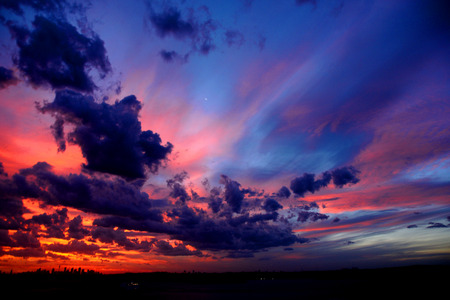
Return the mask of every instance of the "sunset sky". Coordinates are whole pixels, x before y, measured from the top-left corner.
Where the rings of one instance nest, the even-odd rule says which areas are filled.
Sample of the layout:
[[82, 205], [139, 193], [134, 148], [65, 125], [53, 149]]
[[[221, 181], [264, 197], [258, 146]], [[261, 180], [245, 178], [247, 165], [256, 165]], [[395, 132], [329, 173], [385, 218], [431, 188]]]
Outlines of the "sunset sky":
[[93, 0], [89, 1], [21, 0], [0, 2], [0, 272], [80, 267], [107, 273], [166, 271], [296, 271], [450, 263], [450, 13], [447, 1], [246, 0], [220, 1]]

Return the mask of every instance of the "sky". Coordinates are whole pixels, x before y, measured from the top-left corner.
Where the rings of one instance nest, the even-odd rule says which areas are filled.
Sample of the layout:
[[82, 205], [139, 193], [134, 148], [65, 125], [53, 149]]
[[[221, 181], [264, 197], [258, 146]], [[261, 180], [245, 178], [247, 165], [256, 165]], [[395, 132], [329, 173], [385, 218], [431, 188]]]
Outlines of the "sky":
[[450, 263], [450, 13], [447, 1], [246, 0], [222, 1], [19, 0], [0, 2], [0, 272], [19, 272], [42, 269], [84, 268], [106, 273], [166, 271], [170, 272], [289, 271], [364, 268]]

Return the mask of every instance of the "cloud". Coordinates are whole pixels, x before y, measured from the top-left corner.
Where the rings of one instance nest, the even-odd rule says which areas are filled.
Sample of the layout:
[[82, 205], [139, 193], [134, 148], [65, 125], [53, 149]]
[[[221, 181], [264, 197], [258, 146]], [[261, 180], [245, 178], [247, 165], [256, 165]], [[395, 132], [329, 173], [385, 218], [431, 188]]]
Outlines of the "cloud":
[[14, 0], [10, 1], [0, 1], [0, 8], [4, 8], [9, 10], [18, 15], [23, 15], [24, 13], [23, 6], [30, 7], [38, 11], [47, 12], [62, 12], [69, 3], [64, 0]]
[[0, 255], [9, 255], [17, 257], [27, 258], [32, 257], [44, 257], [46, 256], [46, 252], [41, 248], [25, 248], [21, 249], [12, 249], [8, 251], [6, 251], [0, 250]]
[[331, 180], [330, 173], [326, 172], [322, 174], [323, 178], [315, 181], [315, 174], [305, 173], [300, 177], [295, 178], [291, 182], [290, 187], [293, 192], [301, 197], [304, 197], [304, 194], [308, 192], [313, 193], [317, 191], [322, 188], [327, 186]]
[[178, 174], [177, 174], [172, 178], [167, 180], [167, 185], [171, 190], [171, 192], [169, 196], [179, 200], [183, 203], [184, 203], [189, 200], [191, 200], [191, 198], [187, 193], [185, 188], [182, 184], [185, 179], [189, 177], [186, 171], [184, 171]]
[[124, 216], [138, 220], [148, 219], [153, 220], [161, 220], [160, 211], [152, 209], [148, 194], [140, 191], [140, 186], [128, 182], [118, 177], [112, 178], [88, 177], [82, 174], [70, 174], [66, 176], [60, 176], [53, 173], [51, 166], [44, 162], [40, 162], [30, 168], [20, 170], [18, 177], [22, 177], [25, 181], [27, 185], [32, 186], [36, 193], [32, 198], [37, 198], [48, 205], [60, 205], [79, 209], [85, 212], [89, 212], [104, 215]]
[[18, 83], [18, 79], [15, 76], [13, 71], [4, 67], [0, 66], [0, 89], [3, 89], [11, 85], [14, 85]]
[[99, 252], [102, 252], [99, 245], [93, 244], [87, 244], [86, 242], [82, 241], [75, 240], [71, 240], [68, 244], [54, 243], [46, 246], [45, 249], [50, 251], [64, 253], [74, 253], [92, 255]]
[[[64, 151], [66, 141], [80, 146], [83, 156], [87, 159], [87, 164], [83, 164], [83, 169], [119, 175], [130, 180], [145, 178], [145, 170], [155, 173], [171, 152], [173, 147], [170, 142], [163, 146], [160, 135], [149, 130], [142, 131], [141, 124], [138, 119], [139, 113], [142, 107], [140, 102], [132, 95], [112, 104], [95, 102], [93, 98], [70, 90], [57, 91], [53, 102], [45, 102], [36, 106], [41, 113], [51, 113], [56, 120], [51, 129], [57, 143], [59, 151]], [[65, 136], [64, 128], [66, 124], [72, 125], [74, 129]]]
[[0, 176], [7, 176], [7, 174], [4, 170], [4, 167], [2, 162], [0, 162]]
[[[190, 255], [203, 256], [202, 251], [224, 251], [231, 255], [237, 251], [256, 252], [273, 247], [287, 247], [297, 243], [304, 243], [310, 241], [293, 233], [289, 222], [279, 221], [279, 211], [283, 208], [276, 200], [266, 195], [262, 195], [264, 200], [251, 198], [246, 200], [252, 205], [246, 205], [243, 212], [245, 197], [238, 182], [224, 175], [220, 177], [224, 188], [210, 188], [210, 196], [195, 201], [223, 201], [216, 212], [212, 206], [210, 211], [187, 206], [187, 202], [179, 199], [187, 195], [182, 183], [189, 177], [186, 172], [180, 172], [166, 182], [172, 190], [172, 197], [181, 200], [174, 205], [168, 205], [164, 211], [152, 207], [152, 201], [147, 194], [141, 191], [142, 186], [115, 176], [106, 176], [78, 174], [56, 175], [49, 163], [41, 162], [30, 168], [22, 169], [10, 178], [3, 174], [0, 185], [3, 195], [9, 195], [15, 200], [10, 203], [1, 198], [2, 211], [4, 223], [10, 216], [15, 216], [17, 228], [26, 228], [36, 230], [33, 234], [28, 234], [30, 243], [36, 235], [72, 239], [68, 244], [55, 243], [44, 249], [57, 252], [98, 253], [100, 249], [81, 240], [89, 236], [104, 243], [114, 243], [128, 250], [151, 251], [163, 255]], [[25, 198], [37, 199], [46, 206], [65, 207], [54, 212], [37, 215], [26, 221], [22, 217], [25, 209], [21, 200]], [[305, 202], [296, 208], [298, 222], [315, 221], [329, 217], [317, 212], [319, 206], [314, 202]], [[124, 230], [133, 230], [152, 234], [159, 233], [166, 234], [170, 239], [180, 241], [178, 244], [169, 244], [152, 239], [145, 241], [129, 238]], [[93, 224], [94, 228], [90, 230], [83, 226], [81, 216], [69, 220], [67, 207], [98, 215]], [[19, 243], [19, 232], [16, 236], [2, 236], [3, 243]], [[22, 235], [20, 243], [25, 244], [26, 238]], [[251, 193], [246, 193], [253, 197], [258, 196]], [[13, 228], [10, 223], [6, 228]], [[185, 246], [192, 245], [195, 249]]]
[[210, 190], [210, 195], [208, 200], [208, 206], [212, 211], [213, 213], [217, 213], [221, 210], [222, 206], [223, 199], [220, 196], [221, 192], [220, 188], [215, 187]]
[[45, 232], [47, 237], [61, 238], [65, 238], [64, 230], [66, 230], [68, 217], [67, 212], [68, 212], [67, 208], [63, 208], [58, 210], [54, 213], [50, 215], [46, 213], [38, 215], [33, 216], [30, 223], [41, 225], [45, 225]]
[[168, 7], [161, 12], [157, 13], [150, 5], [150, 13], [149, 18], [155, 29], [157, 34], [163, 38], [171, 35], [177, 38], [182, 39], [189, 37], [193, 37], [195, 33], [195, 25], [193, 20], [183, 20], [181, 16], [181, 12], [174, 7]]
[[[45, 252], [42, 250], [40, 242], [38, 238], [32, 233], [19, 230], [10, 235], [7, 230], [0, 229], [0, 256], [7, 255], [26, 258], [29, 257], [41, 257], [45, 256]], [[9, 247], [8, 251], [4, 251], [3, 247]]]
[[79, 214], [78, 216], [71, 220], [68, 224], [68, 230], [69, 238], [79, 239], [83, 239], [85, 236], [89, 234], [89, 230], [83, 227], [82, 220], [81, 216]]
[[[304, 223], [309, 221], [314, 222], [316, 222], [320, 220], [327, 220], [330, 216], [319, 212], [319, 205], [315, 202], [307, 202], [305, 201], [300, 205], [291, 209], [290, 210], [291, 214], [290, 217], [297, 217], [296, 220], [297, 222]], [[333, 223], [339, 222], [338, 218], [333, 219]]]
[[120, 246], [122, 246], [127, 250], [135, 250], [149, 252], [154, 242], [155, 241], [139, 241], [136, 239], [131, 239], [127, 238], [126, 234], [123, 230], [119, 229], [115, 229], [102, 227], [96, 227], [92, 232], [92, 238], [97, 239], [101, 242], [106, 243], [111, 243], [109, 244], [115, 243]]
[[319, 220], [325, 220], [329, 218], [329, 216], [318, 212], [308, 211], [300, 211], [298, 214], [298, 216], [297, 221], [303, 223], [308, 221], [309, 220], [315, 222]]
[[[93, 224], [100, 227], [119, 228], [130, 230], [146, 231], [152, 233], [165, 233], [172, 239], [182, 241], [194, 247], [199, 250], [224, 251], [259, 251], [267, 248], [279, 246], [287, 246], [297, 243], [306, 243], [308, 239], [297, 237], [286, 223], [277, 223], [278, 212], [274, 211], [266, 213], [235, 213], [234, 215], [226, 213], [215, 215], [211, 215], [206, 211], [180, 203], [176, 206], [167, 211], [167, 215], [171, 220], [167, 222], [146, 220], [134, 220], [128, 217], [108, 216], [95, 220]], [[224, 197], [225, 191], [219, 196]]]
[[62, 19], [52, 20], [38, 14], [32, 23], [33, 31], [9, 21], [6, 22], [11, 34], [16, 41], [19, 51], [18, 55], [13, 59], [14, 63], [30, 84], [35, 87], [49, 86], [53, 89], [69, 88], [84, 92], [91, 92], [97, 88], [88, 72], [92, 69], [96, 69], [101, 77], [111, 72], [111, 66], [102, 40], [93, 31], [89, 36], [79, 33], [76, 28]]
[[282, 186], [278, 192], [277, 191], [277, 196], [283, 198], [289, 198], [291, 194], [290, 190], [285, 186]]
[[[213, 32], [217, 29], [218, 25], [211, 17], [209, 11], [206, 6], [202, 6], [198, 10], [190, 9], [187, 17], [182, 15], [181, 11], [177, 8], [166, 3], [163, 5], [159, 5], [154, 2], [148, 4], [148, 19], [155, 31], [157, 36], [163, 39], [168, 37], [172, 37], [179, 40], [190, 42], [191, 52], [199, 52], [206, 55], [215, 48], [213, 40]], [[174, 51], [168, 52], [164, 50], [160, 53], [165, 61], [171, 61], [177, 53]], [[186, 58], [189, 53], [183, 56]]]
[[321, 178], [319, 179], [315, 179], [315, 174], [305, 173], [303, 175], [292, 180], [290, 187], [293, 192], [302, 198], [308, 192], [313, 193], [327, 186], [332, 180], [336, 187], [341, 188], [345, 185], [350, 184], [354, 184], [360, 181], [357, 175], [361, 172], [351, 166], [347, 167], [344, 167], [322, 173]]
[[238, 251], [231, 251], [227, 254], [229, 255], [224, 256], [224, 258], [230, 258], [234, 259], [245, 258], [250, 258], [254, 257], [254, 253], [251, 251], [242, 251], [236, 250]]
[[271, 198], [268, 198], [265, 202], [262, 208], [268, 212], [274, 212], [278, 210], [283, 208], [284, 207], [277, 202], [277, 201]]
[[153, 253], [154, 252], [161, 255], [170, 256], [195, 256], [202, 257], [203, 255], [202, 251], [196, 250], [191, 250], [187, 248], [185, 244], [181, 243], [177, 243], [176, 245], [172, 245], [167, 241], [163, 240], [159, 240], [154, 243]]
[[435, 222], [431, 222], [429, 223], [430, 225], [425, 228], [446, 228], [447, 226], [441, 223]]
[[359, 182], [359, 178], [355, 177], [361, 172], [351, 166], [347, 167], [344, 167], [336, 169], [330, 172], [333, 180], [333, 182], [337, 187], [342, 188], [344, 185], [349, 184], [355, 184]]
[[225, 187], [224, 194], [224, 198], [225, 200], [231, 208], [233, 212], [239, 213], [241, 209], [242, 203], [244, 199], [244, 195], [240, 189], [240, 184], [236, 181], [231, 180], [230, 178], [225, 175], [221, 175], [220, 181]]
[[28, 232], [18, 231], [16, 232], [10, 236], [12, 241], [13, 241], [12, 247], [35, 248], [39, 248], [41, 245], [38, 239], [32, 234]]
[[172, 51], [165, 50], [161, 50], [159, 53], [159, 54], [164, 61], [167, 62], [173, 62], [175, 61], [184, 62], [182, 63], [187, 62], [189, 55], [190, 54], [181, 55], [177, 52], [172, 50]]
[[298, 242], [306, 242], [306, 240], [299, 238], [292, 232], [290, 228], [284, 228], [274, 225], [270, 225], [266, 222], [244, 223], [239, 226], [234, 226], [224, 220], [217, 221], [212, 219], [205, 220], [203, 218], [195, 227], [187, 228], [181, 230], [172, 236], [178, 239], [186, 241], [198, 249], [213, 250], [213, 251], [222, 250], [252, 250], [256, 251], [272, 247], [283, 246], [288, 246]]
[[21, 228], [24, 221], [23, 214], [29, 211], [24, 206], [22, 200], [24, 198], [35, 198], [39, 196], [39, 190], [34, 186], [30, 186], [27, 181], [23, 177], [16, 174], [11, 178], [7, 176], [3, 169], [3, 165], [1, 163], [0, 184], [0, 229], [17, 229]]
[[157, 220], [156, 218], [151, 219], [137, 220], [129, 217], [123, 216], [107, 216], [99, 218], [94, 220], [93, 225], [112, 228], [117, 227], [122, 229], [139, 231], [153, 233], [163, 233], [170, 234], [175, 232], [176, 230], [173, 226], [173, 224], [163, 223], [161, 215], [157, 215], [161, 217], [161, 220]]

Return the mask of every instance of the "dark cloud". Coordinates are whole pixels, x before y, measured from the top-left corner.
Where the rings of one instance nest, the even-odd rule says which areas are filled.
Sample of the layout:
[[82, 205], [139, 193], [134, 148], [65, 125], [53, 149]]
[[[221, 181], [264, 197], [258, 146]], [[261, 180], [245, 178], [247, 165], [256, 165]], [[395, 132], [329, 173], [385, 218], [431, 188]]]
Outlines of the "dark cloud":
[[297, 207], [300, 208], [300, 209], [308, 211], [316, 209], [316, 210], [319, 209], [319, 205], [315, 202], [311, 202], [303, 204]]
[[169, 7], [165, 8], [162, 12], [157, 13], [151, 5], [149, 18], [155, 29], [158, 35], [163, 38], [171, 35], [177, 38], [181, 39], [188, 38], [192, 38], [197, 30], [193, 20], [183, 20], [180, 12], [177, 8], [173, 7]]
[[203, 255], [201, 251], [197, 250], [191, 250], [186, 247], [187, 246], [182, 243], [177, 243], [176, 245], [172, 245], [167, 241], [163, 240], [159, 240], [154, 243], [154, 247], [153, 252], [163, 255], [168, 256], [195, 256], [202, 257]]
[[309, 220], [313, 222], [315, 222], [319, 220], [325, 220], [329, 218], [329, 216], [328, 215], [317, 212], [311, 211], [300, 211], [298, 214], [298, 216], [297, 221], [303, 223], [308, 221]]
[[204, 54], [207, 54], [214, 46], [212, 43], [212, 33], [216, 30], [217, 25], [215, 21], [211, 19], [209, 11], [206, 7], [202, 7], [198, 10], [205, 15], [203, 18], [192, 9], [191, 9], [188, 17], [183, 17], [180, 10], [175, 7], [166, 5], [159, 7], [153, 4], [149, 4], [149, 19], [159, 37], [163, 38], [170, 36], [180, 40], [190, 40], [192, 44], [193, 49], [198, 50]]
[[332, 171], [331, 172], [331, 177], [332, 175], [333, 182], [337, 187], [341, 188], [345, 185], [348, 184], [355, 184], [360, 181], [358, 177], [357, 179], [357, 175], [361, 172], [360, 171], [351, 166], [347, 167], [344, 167], [336, 169]]
[[267, 221], [276, 221], [277, 217], [278, 217], [278, 213], [274, 211], [270, 211], [272, 212], [261, 214], [255, 214], [250, 216], [247, 212], [246, 214], [234, 217], [228, 219], [229, 224], [233, 226], [238, 226], [243, 224], [247, 224], [260, 222]]
[[433, 222], [428, 223], [431, 224], [425, 228], [446, 228], [447, 226], [441, 223], [435, 222], [437, 223]]
[[[323, 214], [319, 212], [320, 206], [315, 202], [310, 202], [302, 201], [303, 203], [295, 207], [289, 208], [287, 217], [283, 217], [283, 219], [294, 219], [297, 223], [314, 222], [321, 220], [325, 220], [329, 218], [329, 215]], [[332, 222], [337, 222], [340, 220], [337, 218]]]
[[418, 226], [414, 224], [412, 225], [408, 225], [407, 227], [408, 229], [413, 228], [417, 228]]
[[[173, 197], [181, 200], [172, 206], [168, 201], [164, 211], [152, 207], [152, 201], [147, 194], [141, 191], [142, 186], [115, 176], [106, 176], [78, 174], [56, 175], [49, 164], [41, 162], [30, 168], [23, 169], [10, 178], [3, 174], [0, 183], [2, 194], [15, 200], [10, 202], [3, 201], [2, 217], [4, 222], [12, 215], [16, 218], [18, 232], [15, 236], [2, 233], [0, 241], [3, 245], [31, 245], [38, 248], [37, 237], [42, 236], [70, 239], [69, 244], [54, 244], [46, 246], [45, 250], [67, 253], [69, 252], [91, 254], [102, 253], [96, 245], [86, 244], [82, 239], [91, 236], [92, 241], [115, 244], [127, 250], [150, 251], [163, 255], [188, 255], [203, 256], [202, 251], [225, 251], [231, 256], [262, 251], [272, 247], [288, 247], [296, 243], [304, 243], [310, 240], [298, 236], [292, 232], [291, 223], [279, 219], [279, 211], [283, 208], [279, 202], [265, 194], [261, 200], [250, 192], [243, 193], [238, 182], [223, 175], [220, 182], [225, 186], [211, 188], [209, 197], [196, 200], [208, 202], [212, 211], [186, 206], [187, 202], [179, 199], [186, 196], [183, 184], [188, 177], [187, 172], [182, 172], [167, 181]], [[25, 221], [22, 216], [25, 211], [21, 199], [25, 198], [38, 199], [42, 205], [64, 207], [53, 212], [36, 215]], [[297, 222], [316, 221], [329, 217], [318, 212], [319, 206], [314, 202], [303, 202], [296, 209]], [[94, 221], [92, 231], [83, 226], [81, 216], [68, 220], [68, 207], [99, 215]], [[125, 230], [130, 230], [153, 234], [164, 234], [178, 243], [159, 242], [155, 239], [144, 241], [132, 238]], [[214, 200], [218, 203], [217, 208], [212, 204]], [[7, 224], [6, 228], [13, 228], [12, 224]], [[248, 194], [251, 198], [245, 199]]]
[[[240, 184], [223, 175], [220, 182], [225, 186], [223, 190], [217, 187], [210, 189], [210, 197], [200, 199], [208, 203], [213, 215], [202, 209], [187, 206], [185, 202], [179, 202], [176, 206], [166, 211], [166, 215], [171, 219], [167, 222], [146, 220], [134, 220], [125, 216], [106, 216], [94, 221], [95, 226], [112, 228], [117, 227], [122, 229], [143, 231], [166, 234], [172, 239], [178, 240], [193, 246], [200, 251], [204, 250], [217, 251], [227, 251], [230, 255], [234, 255], [236, 251], [245, 251], [249, 252], [260, 251], [267, 248], [281, 246], [289, 246], [295, 243], [306, 243], [309, 239], [301, 238], [294, 234], [288, 222], [278, 222], [278, 210], [283, 207], [275, 200], [268, 197], [262, 206], [260, 201], [256, 201], [260, 206], [253, 205], [250, 212], [242, 212], [243, 203], [245, 196], [240, 188]], [[318, 205], [314, 203], [302, 205], [301, 210], [309, 210], [308, 219], [315, 221], [326, 216], [312, 210], [318, 209]], [[183, 172], [168, 181], [170, 186], [180, 183], [187, 178], [187, 174]], [[185, 249], [175, 249], [183, 254]], [[258, 210], [266, 211], [266, 213], [257, 213]]]
[[97, 87], [88, 73], [92, 69], [96, 69], [101, 77], [112, 71], [103, 42], [98, 36], [91, 32], [90, 36], [79, 33], [76, 28], [62, 19], [52, 20], [39, 15], [33, 21], [33, 30], [31, 31], [8, 20], [7, 25], [19, 48], [19, 53], [14, 59], [15, 64], [29, 83], [36, 87], [49, 86], [53, 89], [69, 88], [85, 92], [91, 92]]
[[39, 189], [33, 185], [29, 185], [25, 178], [17, 174], [13, 175], [11, 179], [3, 170], [3, 165], [1, 165], [0, 182], [0, 229], [18, 229], [22, 227], [24, 222], [23, 214], [29, 211], [24, 206], [22, 200], [24, 198], [35, 198], [39, 196]]
[[[155, 31], [157, 36], [163, 39], [168, 37], [172, 37], [179, 40], [184, 41], [190, 44], [190, 49], [185, 55], [180, 55], [178, 52], [162, 50], [160, 54], [163, 59], [168, 62], [172, 62], [174, 58], [181, 58], [180, 61], [185, 62], [190, 53], [194, 52], [198, 52], [205, 55], [209, 54], [216, 46], [214, 40], [214, 33], [219, 26], [218, 22], [212, 19], [209, 10], [206, 6], [202, 6], [197, 9], [191, 8], [184, 10], [183, 12], [179, 9], [166, 3], [162, 4], [155, 2], [148, 2], [148, 20]], [[185, 10], [186, 14], [182, 14]]]
[[309, 192], [313, 193], [327, 186], [332, 180], [336, 187], [341, 188], [347, 184], [354, 184], [360, 181], [357, 176], [360, 172], [353, 167], [349, 166], [335, 169], [331, 171], [327, 171], [322, 174], [320, 179], [315, 179], [315, 174], [305, 173], [300, 177], [298, 177], [292, 180], [290, 186], [291, 190], [300, 197], [304, 197], [305, 193]]
[[[163, 145], [159, 135], [149, 130], [143, 132], [138, 117], [142, 106], [135, 96], [129, 96], [112, 104], [95, 102], [93, 98], [70, 90], [57, 91], [53, 103], [46, 102], [37, 105], [39, 111], [43, 113], [50, 113], [57, 119], [52, 126], [52, 132], [58, 145], [58, 151], [64, 151], [66, 141], [80, 146], [87, 163], [82, 166], [87, 170], [95, 171], [119, 175], [129, 179], [145, 178], [145, 170], [156, 173], [161, 165], [167, 158], [173, 147], [170, 143]], [[66, 124], [73, 125], [73, 130], [64, 136], [64, 128]]]
[[208, 204], [209, 208], [211, 209], [213, 213], [218, 213], [221, 209], [223, 200], [221, 196], [220, 197], [221, 192], [220, 188], [215, 187], [210, 190], [210, 194]]
[[329, 174], [330, 173], [326, 173], [326, 177], [319, 180], [315, 180], [315, 174], [305, 173], [300, 177], [298, 177], [292, 180], [290, 186], [291, 190], [296, 194], [301, 197], [304, 197], [305, 193], [309, 192], [313, 193], [317, 191], [328, 184], [332, 178], [328, 176]]
[[233, 212], [239, 213], [241, 209], [242, 203], [244, 199], [244, 195], [240, 189], [240, 184], [236, 181], [231, 180], [230, 178], [225, 175], [221, 175], [220, 182], [225, 185], [224, 194], [224, 198], [225, 200], [231, 208]]
[[246, 196], [254, 197], [255, 196], [261, 196], [263, 193], [263, 191], [259, 191], [256, 189], [248, 188], [245, 188], [241, 189], [241, 192]]
[[7, 176], [7, 174], [4, 170], [4, 167], [2, 162], [0, 162], [0, 176]]
[[173, 218], [177, 220], [176, 225], [177, 226], [185, 227], [188, 228], [192, 228], [199, 224], [205, 216], [205, 213], [201, 210], [195, 208], [191, 208], [187, 206], [183, 206], [180, 208], [176, 208], [172, 209], [172, 211], [168, 213], [168, 216]]
[[0, 66], [0, 89], [3, 89], [11, 85], [14, 85], [18, 83], [18, 79], [15, 76], [13, 71], [11, 70]]
[[[34, 233], [19, 230], [13, 233], [14, 234], [9, 234], [8, 230], [0, 230], [0, 256], [7, 255], [26, 258], [31, 257], [41, 257], [45, 256], [45, 252], [42, 250], [41, 245], [39, 240]], [[8, 251], [4, 251], [4, 247], [8, 247]]]
[[92, 255], [99, 252], [102, 252], [99, 245], [93, 244], [87, 244], [86, 242], [82, 241], [75, 240], [71, 240], [68, 244], [54, 243], [46, 246], [45, 248], [50, 251], [64, 253], [74, 253]]
[[0, 3], [0, 8], [7, 9], [18, 15], [23, 15], [24, 13], [23, 7], [31, 7], [31, 8], [41, 12], [62, 12], [69, 3], [64, 0], [2, 0]]
[[181, 55], [177, 52], [172, 50], [172, 51], [165, 50], [161, 50], [159, 53], [159, 54], [164, 61], [168, 62], [172, 62], [176, 61], [183, 62], [183, 63], [188, 61], [189, 55], [190, 54]]
[[100, 218], [94, 220], [93, 225], [103, 227], [112, 228], [117, 227], [122, 229], [131, 230], [154, 233], [163, 233], [170, 234], [176, 232], [176, 230], [172, 224], [166, 223], [163, 222], [161, 215], [157, 215], [161, 217], [161, 220], [150, 219], [142, 220], [138, 220], [123, 216], [108, 216]]
[[181, 63], [185, 63], [188, 61], [189, 55], [189, 54], [182, 55], [175, 51], [173, 51], [161, 50], [159, 53], [162, 59], [166, 62], [172, 62], [176, 61]]
[[280, 246], [287, 246], [297, 242], [305, 242], [308, 240], [300, 238], [293, 234], [291, 228], [269, 223], [275, 221], [278, 215], [276, 212], [265, 214], [258, 214], [252, 215], [246, 214], [233, 217], [211, 218], [203, 211], [185, 206], [177, 211], [177, 216], [175, 225], [176, 231], [170, 235], [176, 239], [186, 242], [198, 249], [203, 250], [211, 250], [215, 251], [222, 250], [254, 250], [256, 251], [271, 247]]
[[83, 239], [85, 236], [89, 234], [89, 230], [86, 229], [82, 224], [82, 219], [80, 215], [77, 216], [68, 223], [68, 230], [69, 238], [79, 239]]
[[20, 249], [12, 249], [6, 252], [7, 251], [0, 250], [0, 255], [9, 255], [17, 257], [27, 258], [32, 257], [43, 257], [47, 256], [45, 251], [41, 248], [26, 248]]
[[291, 194], [290, 190], [285, 186], [284, 186], [282, 187], [281, 187], [277, 194], [278, 197], [285, 198], [289, 198]]
[[169, 196], [179, 200], [183, 203], [191, 199], [182, 183], [188, 176], [187, 172], [185, 171], [184, 171], [178, 174], [177, 174], [172, 178], [167, 180], [167, 185], [171, 190], [171, 192]]
[[39, 241], [32, 233], [21, 231], [16, 231], [15, 233], [10, 236], [12, 241], [13, 241], [12, 247], [35, 248], [39, 248], [41, 245]]
[[8, 230], [0, 229], [0, 246], [9, 246], [13, 244], [13, 242], [8, 233]]
[[19, 174], [27, 180], [30, 180], [26, 183], [38, 190], [34, 196], [49, 205], [72, 207], [84, 211], [104, 215], [108, 215], [125, 216], [137, 220], [153, 219], [161, 220], [160, 211], [151, 209], [151, 203], [148, 194], [140, 191], [140, 187], [117, 177], [106, 179], [95, 177], [90, 177], [80, 174], [70, 174], [66, 176], [61, 176], [57, 175], [52, 172], [52, 167], [45, 162], [41, 162], [28, 169], [22, 169]]
[[291, 229], [269, 224], [266, 222], [252, 222], [246, 223], [238, 222], [240, 225], [233, 226], [231, 222], [224, 220], [202, 219], [196, 226], [189, 228], [185, 228], [173, 235], [175, 238], [186, 241], [198, 249], [213, 250], [261, 250], [267, 248], [279, 246], [288, 246], [298, 242], [305, 242], [308, 240], [299, 238], [292, 233]]
[[46, 213], [40, 215], [36, 215], [31, 218], [31, 223], [45, 226], [45, 233], [47, 237], [61, 238], [65, 238], [64, 230], [66, 230], [68, 217], [67, 212], [68, 212], [67, 208], [63, 208], [50, 215]]
[[124, 231], [120, 229], [116, 229], [101, 227], [96, 227], [92, 232], [92, 238], [97, 239], [101, 242], [106, 243], [111, 243], [109, 244], [115, 243], [120, 246], [124, 247], [127, 250], [136, 250], [146, 252], [150, 251], [154, 241], [139, 241], [136, 239], [129, 239]]
[[274, 212], [278, 210], [283, 208], [284, 207], [277, 202], [277, 201], [271, 198], [268, 198], [265, 202], [262, 208], [268, 212]]
[[241, 251], [237, 250], [239, 251], [231, 251], [227, 254], [229, 255], [224, 256], [224, 258], [230, 258], [234, 259], [245, 258], [250, 258], [254, 257], [254, 253], [251, 251]]

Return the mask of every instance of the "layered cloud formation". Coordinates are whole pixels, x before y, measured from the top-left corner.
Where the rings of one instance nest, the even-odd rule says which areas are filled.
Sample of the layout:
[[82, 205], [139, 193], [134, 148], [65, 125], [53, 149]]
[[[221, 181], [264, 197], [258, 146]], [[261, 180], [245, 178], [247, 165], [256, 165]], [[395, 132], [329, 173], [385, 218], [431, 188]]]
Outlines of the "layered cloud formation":
[[[43, 113], [49, 113], [55, 116], [55, 122], [52, 126], [52, 132], [58, 145], [58, 151], [64, 151], [66, 147], [66, 141], [79, 146], [88, 163], [83, 165], [85, 169], [119, 175], [129, 179], [145, 178], [145, 168], [154, 173], [172, 150], [172, 146], [169, 142], [164, 146], [159, 135], [149, 130], [142, 131], [138, 116], [141, 109], [141, 104], [133, 95], [116, 102], [112, 105], [105, 103], [96, 103], [91, 96], [87, 96], [68, 90], [57, 91], [54, 101], [50, 103], [38, 104], [38, 110]], [[73, 130], [66, 135], [64, 133], [64, 124], [75, 126]]]

